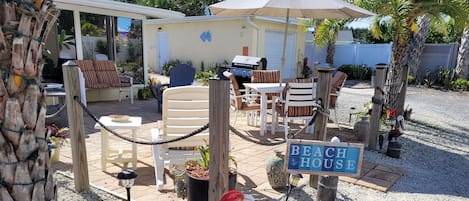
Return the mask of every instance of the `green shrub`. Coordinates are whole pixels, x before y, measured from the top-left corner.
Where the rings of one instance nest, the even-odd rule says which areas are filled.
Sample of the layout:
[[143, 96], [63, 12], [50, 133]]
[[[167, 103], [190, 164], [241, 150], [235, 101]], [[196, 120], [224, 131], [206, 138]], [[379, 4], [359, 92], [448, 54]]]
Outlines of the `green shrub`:
[[207, 86], [208, 84], [209, 79], [215, 76], [217, 74], [213, 71], [206, 71], [204, 72], [197, 72], [194, 77], [195, 77], [195, 79], [203, 83], [204, 86]]
[[408, 75], [407, 81], [408, 79], [408, 84], [415, 84], [416, 82], [416, 78], [414, 76], [410, 75]]
[[365, 65], [360, 65], [344, 64], [339, 67], [338, 70], [339, 71], [346, 73], [348, 77], [347, 79], [352, 80], [371, 80], [373, 69]]
[[103, 29], [89, 22], [86, 22], [82, 24], [81, 29], [82, 35], [97, 36], [103, 36], [105, 32], [104, 31]]
[[437, 85], [441, 86], [446, 89], [451, 89], [452, 87], [453, 75], [453, 71], [454, 70], [442, 67], [441, 67], [437, 70], [437, 74], [436, 83]]
[[163, 64], [162, 68], [162, 72], [160, 72], [164, 75], [169, 76], [169, 73], [171, 68], [177, 66], [175, 65], [183, 63], [179, 60], [178, 59], [174, 60], [171, 60], [164, 64]]
[[469, 80], [461, 79], [463, 78], [460, 78], [456, 79], [456, 80], [452, 82], [452, 85], [453, 89], [460, 90], [469, 90]]

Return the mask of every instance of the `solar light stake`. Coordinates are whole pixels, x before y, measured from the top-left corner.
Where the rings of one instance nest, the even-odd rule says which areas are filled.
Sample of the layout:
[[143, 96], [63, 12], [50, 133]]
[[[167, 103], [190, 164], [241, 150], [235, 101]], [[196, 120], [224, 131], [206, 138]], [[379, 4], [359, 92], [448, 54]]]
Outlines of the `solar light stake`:
[[134, 171], [130, 169], [126, 169], [119, 173], [118, 173], [117, 177], [119, 180], [119, 185], [125, 187], [127, 192], [127, 201], [129, 201], [131, 200], [130, 195], [130, 190], [134, 183], [135, 178], [138, 176]]
[[298, 173], [296, 174], [291, 174], [289, 178], [289, 187], [287, 193], [286, 198], [285, 200], [287, 201], [291, 192], [293, 189], [293, 188], [297, 187], [298, 183], [301, 178], [302, 178], [304, 177], [300, 174]]

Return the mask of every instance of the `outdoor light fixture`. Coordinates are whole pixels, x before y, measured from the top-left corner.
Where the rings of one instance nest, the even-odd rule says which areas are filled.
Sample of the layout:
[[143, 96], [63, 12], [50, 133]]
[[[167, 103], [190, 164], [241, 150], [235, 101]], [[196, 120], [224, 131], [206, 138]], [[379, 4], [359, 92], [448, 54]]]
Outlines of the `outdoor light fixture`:
[[298, 174], [290, 174], [289, 181], [289, 187], [287, 193], [286, 198], [285, 200], [287, 201], [291, 192], [293, 189], [294, 188], [298, 186], [298, 183], [303, 176], [301, 174], [297, 173]]
[[127, 200], [130, 201], [130, 190], [134, 183], [135, 178], [138, 176], [133, 170], [127, 169], [119, 173], [118, 173], [117, 177], [119, 180], [119, 185], [125, 187], [127, 192]]
[[291, 174], [290, 177], [290, 186], [295, 187], [298, 185], [299, 180], [303, 178], [304, 177], [300, 174], [299, 173], [295, 174]]

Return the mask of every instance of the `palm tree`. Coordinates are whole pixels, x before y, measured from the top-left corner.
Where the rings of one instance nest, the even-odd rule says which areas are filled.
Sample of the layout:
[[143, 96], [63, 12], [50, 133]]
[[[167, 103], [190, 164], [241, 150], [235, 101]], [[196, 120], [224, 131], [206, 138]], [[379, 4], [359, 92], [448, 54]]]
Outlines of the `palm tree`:
[[407, 63], [409, 46], [413, 33], [417, 31], [417, 19], [421, 16], [427, 14], [433, 16], [437, 16], [445, 14], [459, 20], [467, 18], [462, 5], [464, 1], [458, 0], [359, 0], [355, 2], [359, 6], [377, 13], [372, 25], [372, 32], [375, 37], [380, 38], [383, 34], [377, 27], [383, 23], [389, 23], [393, 30], [393, 39], [391, 60], [388, 71], [387, 80], [388, 89], [386, 98], [388, 106], [397, 109], [397, 114], [403, 114], [404, 105], [404, 101], [398, 101], [399, 96], [406, 96], [401, 91], [401, 87], [407, 78], [402, 76], [408, 73], [402, 73], [403, 68]]
[[0, 146], [0, 200], [19, 200], [23, 201], [36, 200], [53, 200], [55, 196], [53, 177], [53, 171], [50, 165], [50, 159], [45, 126], [45, 120], [46, 108], [43, 94], [38, 85], [41, 81], [41, 74], [45, 61], [43, 54], [45, 47], [43, 39], [47, 38], [49, 32], [55, 25], [59, 12], [50, 1], [34, 0], [36, 1], [5, 1], [0, 4], [0, 49], [0, 119], [1, 123]]
[[469, 27], [466, 27], [463, 32], [457, 58], [457, 64], [455, 70], [456, 75], [460, 78], [467, 79], [469, 79]]
[[335, 51], [335, 46], [336, 40], [340, 31], [344, 28], [345, 24], [351, 20], [348, 19], [344, 20], [334, 19], [324, 19], [317, 27], [315, 33], [315, 42], [318, 48], [319, 47], [327, 46], [327, 50], [326, 63], [333, 64], [333, 62]]

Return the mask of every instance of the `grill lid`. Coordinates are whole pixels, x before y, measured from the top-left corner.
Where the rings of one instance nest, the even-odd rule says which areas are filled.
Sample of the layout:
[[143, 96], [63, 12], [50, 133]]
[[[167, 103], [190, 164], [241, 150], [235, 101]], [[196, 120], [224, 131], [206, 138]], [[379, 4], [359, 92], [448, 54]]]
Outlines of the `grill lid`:
[[234, 57], [232, 61], [232, 66], [243, 66], [248, 67], [259, 66], [259, 63], [261, 59], [261, 57], [244, 56], [238, 55]]

